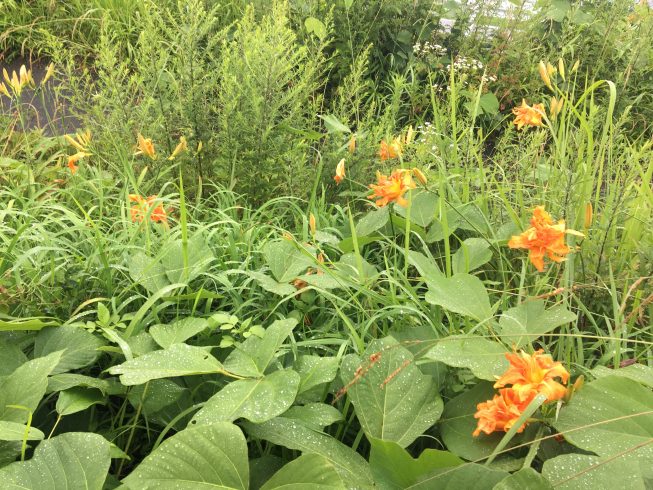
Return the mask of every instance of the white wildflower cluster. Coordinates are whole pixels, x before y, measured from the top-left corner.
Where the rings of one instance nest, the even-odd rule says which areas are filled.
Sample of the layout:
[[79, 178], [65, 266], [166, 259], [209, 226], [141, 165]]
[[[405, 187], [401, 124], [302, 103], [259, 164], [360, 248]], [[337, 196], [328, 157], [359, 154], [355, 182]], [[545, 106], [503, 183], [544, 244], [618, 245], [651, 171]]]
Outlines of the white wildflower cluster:
[[484, 85], [485, 84], [498, 81], [497, 80], [497, 77], [493, 75], [491, 75], [483, 74], [481, 78], [481, 79]]
[[[423, 145], [427, 145], [432, 143], [434, 137], [437, 133], [435, 128], [431, 122], [425, 121], [423, 125], [418, 125], [417, 129], [419, 136], [416, 141]], [[437, 147], [433, 144], [430, 148], [431, 151], [436, 151]]]
[[[453, 63], [453, 67], [455, 71], [468, 72], [472, 72], [481, 71], [484, 66], [482, 62], [478, 60], [471, 58], [467, 58], [463, 56], [456, 56]], [[449, 69], [451, 65], [447, 65], [446, 68]]]
[[435, 57], [441, 57], [445, 56], [447, 52], [446, 48], [436, 43], [432, 43], [428, 41], [422, 43], [418, 41], [418, 42], [413, 45], [413, 52], [415, 56], [420, 57], [434, 56]]

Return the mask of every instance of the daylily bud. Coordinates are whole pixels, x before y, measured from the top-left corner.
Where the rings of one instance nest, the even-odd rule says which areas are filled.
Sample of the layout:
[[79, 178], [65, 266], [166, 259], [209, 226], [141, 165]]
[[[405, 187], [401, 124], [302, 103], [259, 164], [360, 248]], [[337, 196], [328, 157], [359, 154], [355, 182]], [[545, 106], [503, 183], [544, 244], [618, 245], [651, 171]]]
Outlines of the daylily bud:
[[313, 213], [310, 213], [309, 218], [309, 226], [311, 234], [314, 235], [316, 234], [316, 221], [315, 217]]
[[427, 179], [423, 172], [422, 172], [417, 168], [413, 168], [412, 171], [413, 176], [415, 177], [417, 181], [424, 185], [428, 184], [427, 183]]
[[409, 126], [405, 139], [405, 144], [408, 145], [412, 142], [414, 134], [414, 131], [412, 126], [413, 125]]
[[184, 136], [180, 136], [179, 142], [177, 146], [175, 148], [172, 153], [168, 158], [168, 160], [173, 160], [182, 152], [187, 149], [187, 141], [185, 137]]
[[0, 82], [0, 94], [3, 94], [7, 96], [8, 97], [10, 97], [10, 94], [5, 84]]
[[586, 229], [590, 227], [592, 223], [593, 215], [593, 209], [592, 204], [588, 202], [586, 205], [585, 209], [584, 222], [584, 228]]
[[558, 71], [563, 81], [565, 81], [565, 69], [564, 60], [561, 58], [559, 58], [558, 63]]
[[560, 113], [563, 106], [564, 100], [562, 99], [559, 100], [555, 97], [551, 98], [550, 109], [551, 119], [555, 119], [559, 113]]
[[356, 136], [354, 135], [352, 135], [349, 141], [348, 146], [348, 150], [350, 154], [354, 153], [354, 152], [356, 148]]
[[551, 83], [550, 77], [547, 71], [547, 69], [543, 61], [540, 61], [540, 62], [538, 66], [539, 74], [542, 80], [547, 87], [551, 90], [553, 90]]
[[571, 72], [571, 73], [575, 73], [579, 67], [580, 60], [576, 60], [576, 61], [572, 67]]
[[584, 384], [584, 376], [582, 375], [580, 375], [574, 383], [573, 385], [574, 391], [575, 392], [579, 391], [583, 386]]
[[42, 86], [43, 85], [51, 78], [54, 73], [54, 69], [55, 67], [54, 63], [50, 63], [48, 66], [46, 73], [44, 77], [41, 82]]
[[546, 67], [548, 75], [551, 76], [556, 73], [556, 68], [549, 62], [548, 61]]

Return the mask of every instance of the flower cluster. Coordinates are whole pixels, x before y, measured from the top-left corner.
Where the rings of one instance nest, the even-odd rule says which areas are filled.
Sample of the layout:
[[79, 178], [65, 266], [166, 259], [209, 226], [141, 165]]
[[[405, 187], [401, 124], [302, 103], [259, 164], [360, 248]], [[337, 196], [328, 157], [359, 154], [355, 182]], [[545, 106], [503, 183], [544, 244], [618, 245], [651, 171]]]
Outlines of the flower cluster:
[[529, 259], [539, 272], [544, 271], [544, 258], [547, 257], [555, 262], [561, 262], [565, 260], [565, 256], [572, 250], [565, 244], [565, 234], [572, 234], [578, 236], [584, 236], [582, 233], [566, 228], [564, 220], [560, 220], [555, 224], [549, 213], [546, 211], [544, 206], [537, 206], [534, 211], [533, 216], [530, 221], [531, 227], [521, 234], [513, 237], [509, 240], [508, 245], [511, 248], [523, 248], [529, 250]]
[[532, 126], [534, 127], [543, 125], [542, 119], [545, 114], [544, 105], [540, 103], [529, 106], [524, 99], [521, 106], [513, 108], [512, 111], [515, 116], [514, 124], [517, 125], [517, 129], [520, 130], [525, 126]]
[[77, 132], [75, 136], [65, 135], [64, 137], [69, 144], [74, 147], [77, 151], [74, 155], [69, 156], [67, 165], [72, 175], [76, 173], [78, 169], [78, 161], [84, 158], [91, 156], [92, 154], [89, 149], [89, 147], [92, 137], [90, 131]]
[[[478, 420], [476, 429], [472, 435], [477, 436], [482, 432], [488, 435], [496, 431], [508, 432], [515, 424], [531, 402], [539, 394], [546, 395], [546, 402], [552, 402], [562, 399], [567, 394], [567, 388], [555, 379], [560, 379], [565, 385], [569, 379], [569, 374], [560, 362], [553, 361], [550, 355], [544, 354], [543, 350], [539, 350], [531, 355], [524, 352], [516, 353], [507, 353], [506, 357], [510, 365], [508, 369], [495, 383], [494, 387], [499, 388], [499, 392], [493, 399], [477, 404], [477, 411], [474, 416]], [[516, 430], [520, 432], [524, 430], [526, 422]]]
[[129, 194], [129, 202], [135, 203], [131, 207], [130, 213], [132, 222], [136, 222], [141, 223], [148, 215], [151, 222], [160, 222], [167, 225], [168, 223], [167, 213], [161, 203], [156, 203], [157, 195], [152, 195], [145, 198], [143, 196], [135, 194]]
[[426, 56], [442, 57], [446, 55], [447, 49], [439, 44], [426, 41], [422, 43], [418, 41], [418, 42], [413, 45], [413, 52], [416, 57], [428, 57]]
[[4, 94], [8, 97], [12, 97], [9, 91], [9, 87], [17, 98], [21, 93], [24, 87], [28, 85], [34, 85], [34, 82], [31, 71], [27, 69], [25, 65], [21, 65], [19, 72], [13, 71], [11, 77], [5, 68], [3, 71], [3, 77], [6, 84], [0, 81], [0, 94]]
[[[473, 72], [483, 70], [484, 66], [482, 62], [473, 58], [468, 58], [458, 55], [460, 56], [456, 56], [453, 62], [453, 67], [454, 71], [463, 72]], [[452, 65], [446, 65], [446, 69], [449, 70]]]

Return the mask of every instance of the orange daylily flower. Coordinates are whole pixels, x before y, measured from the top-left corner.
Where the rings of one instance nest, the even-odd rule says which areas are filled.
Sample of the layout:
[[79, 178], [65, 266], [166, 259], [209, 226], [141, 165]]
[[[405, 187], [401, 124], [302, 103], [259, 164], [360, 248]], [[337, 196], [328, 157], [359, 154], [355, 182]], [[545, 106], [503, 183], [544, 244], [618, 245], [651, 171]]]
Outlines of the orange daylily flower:
[[129, 194], [129, 201], [134, 203], [130, 210], [131, 218], [132, 222], [142, 222], [149, 213], [150, 220], [154, 222], [160, 222], [167, 225], [168, 223], [167, 214], [162, 204], [154, 205], [157, 198], [157, 195], [152, 195], [145, 198], [142, 196], [135, 194]]
[[502, 388], [508, 385], [512, 385], [511, 390], [515, 392], [517, 399], [521, 402], [532, 399], [535, 394], [543, 394], [547, 396], [547, 401], [554, 401], [564, 398], [567, 388], [555, 380], [559, 378], [565, 385], [569, 378], [569, 373], [560, 362], [555, 361], [541, 349], [530, 355], [524, 352], [516, 353], [505, 353], [511, 367], [496, 381], [494, 388]]
[[[476, 430], [473, 432], [473, 436], [477, 436], [482, 432], [489, 435], [495, 431], [502, 431], [508, 432], [514, 425], [537, 393], [532, 391], [529, 398], [522, 401], [515, 390], [506, 388], [499, 391], [499, 395], [495, 395], [493, 399], [478, 404], [474, 418], [478, 419]], [[524, 430], [526, 422], [517, 430], [518, 434]]]
[[543, 126], [542, 119], [545, 113], [544, 105], [540, 103], [529, 106], [524, 99], [521, 106], [513, 108], [512, 111], [515, 116], [514, 124], [516, 124], [519, 131], [525, 126]]
[[377, 184], [371, 184], [369, 187], [375, 192], [367, 198], [372, 199], [376, 199], [376, 205], [380, 207], [386, 206], [389, 202], [394, 202], [403, 207], [407, 206], [408, 202], [403, 196], [405, 192], [416, 187], [412, 179], [410, 171], [405, 169], [397, 169], [388, 177], [377, 171]]
[[343, 157], [337, 165], [335, 174], [334, 179], [337, 184], [340, 184], [344, 179], [346, 175], [345, 172], [345, 160]]
[[524, 248], [529, 250], [529, 259], [540, 273], [544, 270], [544, 260], [545, 256], [556, 262], [561, 262], [565, 260], [565, 256], [572, 250], [565, 244], [565, 234], [573, 234], [579, 236], [584, 236], [583, 234], [571, 229], [566, 229], [565, 220], [560, 220], [555, 224], [549, 213], [546, 212], [544, 206], [539, 206], [535, 208], [531, 222], [531, 227], [521, 234], [513, 237], [509, 240], [508, 245], [511, 248]]
[[91, 154], [89, 153], [80, 151], [73, 155], [69, 156], [67, 165], [70, 170], [72, 175], [75, 175], [78, 169], [78, 165], [76, 165], [79, 160], [86, 157], [91, 156]]
[[390, 144], [386, 140], [382, 140], [380, 144], [379, 155], [380, 159], [383, 161], [400, 157], [402, 154], [402, 143], [400, 138], [395, 138]]
[[151, 138], [145, 138], [138, 132], [138, 142], [137, 146], [138, 150], [134, 153], [135, 157], [137, 155], [143, 154], [147, 156], [153, 160], [157, 157], [155, 149]]

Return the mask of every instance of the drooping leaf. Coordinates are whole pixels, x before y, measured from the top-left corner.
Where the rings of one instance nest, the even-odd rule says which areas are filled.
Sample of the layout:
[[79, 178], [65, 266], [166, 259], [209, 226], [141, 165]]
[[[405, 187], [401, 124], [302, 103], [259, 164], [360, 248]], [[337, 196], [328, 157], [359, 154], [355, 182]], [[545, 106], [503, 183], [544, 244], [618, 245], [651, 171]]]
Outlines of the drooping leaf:
[[260, 271], [251, 271], [247, 274], [254, 279], [264, 290], [283, 297], [295, 294], [297, 290], [292, 284], [286, 283], [281, 283]]
[[324, 122], [328, 132], [331, 133], [351, 133], [350, 128], [346, 126], [346, 125], [339, 121], [335, 115], [330, 114], [328, 115], [318, 115]]
[[182, 240], [176, 240], [168, 244], [162, 252], [161, 263], [165, 271], [167, 279], [171, 284], [182, 283], [188, 283], [206, 271], [215, 257], [211, 249], [207, 244], [202, 234], [196, 234], [189, 238], [187, 244], [187, 261], [184, 263], [184, 249]]
[[0, 363], [0, 376], [5, 376], [10, 374], [17, 368], [28, 360], [27, 358], [20, 348], [16, 345], [10, 344], [0, 340], [0, 359], [3, 359]]
[[543, 475], [528, 467], [529, 468], [524, 468], [512, 474], [494, 486], [494, 490], [522, 490], [526, 489], [531, 490], [553, 490], [553, 486], [551, 484]]
[[509, 364], [505, 356], [507, 350], [503, 345], [485, 338], [471, 335], [461, 335], [442, 338], [424, 355], [425, 358], [441, 362], [450, 366], [469, 369], [477, 378], [493, 381], [505, 372]]
[[356, 235], [361, 237], [369, 235], [384, 227], [388, 223], [389, 217], [389, 208], [388, 206], [376, 209], [367, 212], [363, 217], [358, 220], [355, 227]]
[[69, 373], [64, 373], [55, 375], [49, 377], [47, 391], [48, 393], [67, 390], [67, 389], [79, 386], [89, 388], [94, 388], [100, 390], [103, 394], [116, 395], [121, 394], [125, 392], [125, 388], [113, 378], [105, 379], [101, 379], [79, 374]]
[[13, 463], [0, 469], [0, 479], [3, 490], [68, 490], [75, 489], [102, 490], [110, 464], [110, 443], [99, 435], [92, 433], [81, 433], [69, 432], [41, 442], [36, 449], [33, 456], [29, 461]]
[[295, 319], [276, 320], [267, 328], [263, 337], [251, 336], [247, 339], [235, 350], [231, 352], [225, 361], [225, 369], [233, 373], [243, 376], [259, 377], [264, 375], [265, 371], [274, 358], [278, 350], [292, 332], [297, 323]]
[[342, 420], [342, 413], [334, 406], [323, 403], [312, 403], [302, 406], [293, 406], [284, 413], [282, 417], [297, 420], [307, 427], [319, 430], [336, 422]]
[[[412, 353], [400, 345], [391, 336], [381, 340], [373, 341], [366, 350], [364, 361], [354, 354], [344, 357], [341, 369], [341, 378], [345, 386], [352, 381], [358, 368], [367, 369], [365, 375], [348, 388], [347, 394], [355, 407], [357, 417], [367, 436], [396, 442], [405, 448], [437, 421], [442, 412], [443, 404], [431, 377], [423, 374], [414, 363]], [[369, 357], [380, 353], [380, 359], [368, 368]]]
[[436, 262], [420, 252], [409, 250], [408, 253], [407, 259], [410, 264], [417, 269], [418, 272], [427, 283], [431, 281], [433, 278], [445, 276], [444, 275], [438, 266]]
[[424, 228], [431, 224], [435, 218], [439, 203], [439, 198], [436, 194], [429, 192], [422, 191], [420, 192], [413, 192], [410, 203], [410, 209], [399, 206], [395, 206], [395, 210], [398, 215], [404, 218], [409, 218], [411, 222], [420, 227]]
[[141, 284], [146, 289], [153, 294], [171, 284], [166, 275], [165, 269], [159, 260], [149, 257], [144, 253], [139, 251], [130, 256], [129, 261], [129, 274], [133, 281]]
[[554, 488], [562, 490], [593, 489], [614, 489], [645, 490], [650, 487], [645, 486], [640, 469], [630, 457], [630, 455], [612, 460], [591, 455], [573, 454], [565, 454], [545, 461], [541, 474], [549, 481]]
[[470, 317], [480, 322], [488, 319], [493, 316], [493, 311], [490, 305], [488, 293], [480, 279], [471, 275], [458, 273], [449, 278], [445, 277], [433, 277], [429, 282], [429, 289], [425, 296], [425, 300], [431, 304], [438, 305], [449, 311]]
[[184, 428], [190, 419], [190, 414], [180, 419], [177, 416], [193, 405], [191, 393], [189, 389], [181, 386], [173, 380], [167, 379], [156, 379], [151, 381], [146, 385], [138, 385], [133, 387], [129, 392], [128, 399], [134, 408], [141, 407], [143, 415], [150, 423], [165, 426], [176, 419], [178, 421], [173, 425], [175, 429], [180, 430]]
[[305, 253], [300, 250], [294, 242], [282, 238], [281, 240], [271, 241], [266, 244], [263, 249], [263, 253], [274, 279], [280, 283], [288, 283], [314, 264], [314, 260]]
[[304, 393], [318, 386], [329, 383], [335, 379], [338, 370], [339, 362], [336, 357], [326, 357], [307, 355], [303, 355], [298, 358], [294, 366], [300, 376], [300, 380], [299, 393]]
[[154, 379], [203, 374], [220, 373], [225, 371], [222, 364], [203, 348], [181, 344], [174, 344], [170, 348], [149, 353], [119, 365], [111, 367], [108, 372], [113, 375], [119, 375], [121, 383], [127, 386], [141, 384]]
[[5, 421], [0, 421], [0, 441], [23, 441], [27, 432], [27, 440], [42, 440], [46, 436], [40, 430], [34, 427], [29, 427], [29, 431], [26, 425], [20, 423]]
[[628, 378], [638, 382], [651, 388], [653, 388], [653, 368], [642, 364], [633, 364], [631, 365], [617, 369], [613, 369], [603, 366], [598, 366], [593, 369], [592, 373], [595, 377], [600, 378], [608, 376], [620, 376]]
[[64, 416], [79, 412], [85, 410], [95, 404], [100, 404], [104, 402], [104, 397], [100, 391], [92, 388], [74, 387], [59, 393], [58, 399], [56, 405], [56, 410], [59, 415]]
[[261, 487], [261, 490], [272, 490], [276, 489], [293, 490], [319, 490], [342, 489], [348, 488], [343, 481], [336, 468], [327, 458], [317, 454], [305, 454], [287, 464], [276, 473]]
[[129, 488], [142, 490], [159, 489], [194, 490], [203, 489], [241, 489], [245, 490], [249, 488], [249, 472], [246, 441], [240, 429], [231, 423], [222, 422], [211, 425], [185, 429], [166, 440], [156, 449], [129, 475], [123, 481]]
[[539, 336], [547, 333], [562, 325], [576, 320], [576, 314], [570, 311], [563, 305], [558, 305], [545, 310], [545, 303], [542, 299], [525, 302], [504, 312], [501, 316], [499, 323], [502, 339], [509, 345], [514, 345], [519, 348], [530, 343]]
[[229, 383], [215, 395], [207, 401], [203, 408], [193, 417], [192, 424], [204, 425], [219, 421], [233, 421], [240, 418], [244, 418], [255, 423], [261, 423], [271, 419], [283, 413], [291, 406], [295, 399], [301, 377], [295, 371], [288, 369], [276, 371], [262, 378], [237, 380]]
[[357, 452], [330, 436], [313, 430], [294, 420], [279, 417], [260, 424], [245, 422], [243, 426], [248, 434], [253, 437], [266, 440], [272, 443], [309, 454], [318, 454], [323, 456], [333, 464], [341, 478], [351, 486], [355, 488], [366, 488], [372, 486], [372, 476], [368, 464]]
[[81, 328], [72, 326], [59, 326], [61, 327], [47, 328], [40, 331], [36, 338], [34, 346], [34, 357], [42, 357], [54, 352], [63, 351], [60, 362], [53, 372], [53, 374], [57, 374], [85, 367], [96, 361], [101, 353], [98, 349], [106, 344], [101, 338]]
[[151, 327], [149, 333], [158, 344], [165, 349], [176, 343], [181, 343], [196, 335], [204, 330], [208, 327], [208, 321], [203, 318], [197, 318], [189, 317], [174, 321], [169, 324], [159, 324]]
[[46, 356], [30, 360], [19, 367], [10, 375], [0, 379], [0, 420], [24, 423], [27, 415], [25, 411], [9, 407], [9, 405], [22, 406], [33, 412], [35, 411], [39, 403], [45, 394], [48, 382], [47, 377], [56, 368], [62, 356], [62, 351], [52, 353]]
[[460, 247], [454, 254], [452, 258], [452, 266], [454, 274], [461, 273], [468, 273], [477, 269], [491, 260], [492, 256], [491, 245], [487, 240], [479, 238], [468, 238], [462, 242]]
[[653, 400], [653, 392], [648, 388], [633, 380], [619, 376], [608, 376], [584, 385], [561, 410], [557, 420], [552, 423], [557, 430], [563, 433], [566, 440], [577, 447], [595, 453], [599, 456], [608, 458], [623, 452], [628, 452], [628, 461], [640, 460], [643, 465], [653, 466]]

